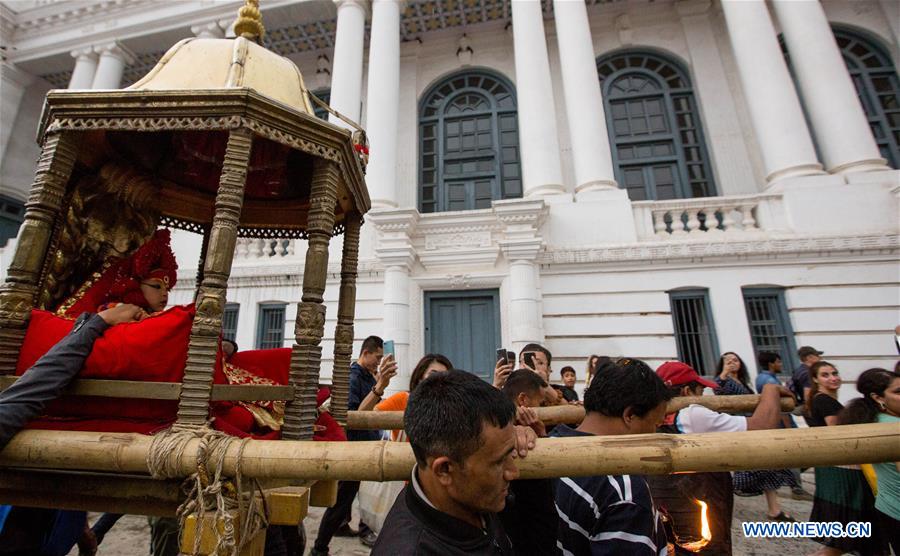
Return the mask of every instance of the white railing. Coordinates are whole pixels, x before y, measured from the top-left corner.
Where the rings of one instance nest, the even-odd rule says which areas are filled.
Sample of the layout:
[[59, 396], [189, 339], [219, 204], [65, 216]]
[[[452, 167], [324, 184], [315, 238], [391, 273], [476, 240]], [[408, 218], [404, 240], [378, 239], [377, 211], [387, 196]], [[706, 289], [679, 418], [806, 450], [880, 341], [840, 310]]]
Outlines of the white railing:
[[748, 196], [716, 197], [659, 201], [644, 201], [632, 203], [639, 238], [643, 240], [676, 239], [710, 239], [719, 234], [723, 236], [757, 234], [773, 231], [787, 231], [781, 195], [775, 194], [761, 194]]
[[268, 239], [246, 238], [238, 238], [235, 251], [235, 259], [246, 260], [258, 259], [279, 258], [291, 256], [295, 254], [295, 244], [294, 240], [284, 239]]

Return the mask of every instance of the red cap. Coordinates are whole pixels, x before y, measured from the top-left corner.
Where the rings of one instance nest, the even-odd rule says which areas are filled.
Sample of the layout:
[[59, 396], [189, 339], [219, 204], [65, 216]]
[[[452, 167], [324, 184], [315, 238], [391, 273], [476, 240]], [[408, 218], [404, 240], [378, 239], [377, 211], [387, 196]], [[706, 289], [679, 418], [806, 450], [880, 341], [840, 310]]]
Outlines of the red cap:
[[710, 388], [718, 388], [717, 384], [701, 377], [691, 366], [679, 361], [670, 361], [663, 364], [657, 369], [657, 373], [667, 386], [679, 386], [692, 382], [696, 382]]

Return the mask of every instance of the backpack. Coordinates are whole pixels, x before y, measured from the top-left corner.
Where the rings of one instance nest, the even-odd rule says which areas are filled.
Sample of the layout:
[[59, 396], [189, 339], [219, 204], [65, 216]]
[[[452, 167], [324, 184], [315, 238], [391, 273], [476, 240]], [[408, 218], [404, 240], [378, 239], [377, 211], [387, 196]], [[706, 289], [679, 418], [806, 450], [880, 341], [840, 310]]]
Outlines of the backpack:
[[797, 406], [804, 404], [804, 395], [802, 383], [803, 383], [803, 375], [804, 373], [808, 374], [808, 370], [805, 365], [801, 365], [792, 373], [791, 378], [786, 381], [786, 387], [793, 393], [795, 400]]

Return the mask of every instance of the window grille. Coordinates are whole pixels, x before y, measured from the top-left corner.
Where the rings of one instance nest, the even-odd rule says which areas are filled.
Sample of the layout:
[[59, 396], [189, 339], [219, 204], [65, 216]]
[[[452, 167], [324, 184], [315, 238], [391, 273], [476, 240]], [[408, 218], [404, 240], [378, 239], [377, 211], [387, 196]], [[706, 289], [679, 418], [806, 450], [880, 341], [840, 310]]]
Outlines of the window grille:
[[239, 304], [235, 303], [227, 303], [223, 312], [222, 329], [223, 339], [233, 341], [236, 339], [237, 326], [239, 313]]
[[718, 344], [707, 292], [703, 290], [684, 290], [686, 291], [669, 292], [672, 316], [679, 359], [688, 364], [702, 374], [713, 375], [716, 367], [718, 354]]
[[285, 304], [268, 304], [260, 306], [259, 322], [257, 336], [257, 349], [268, 349], [284, 347], [285, 311]]
[[743, 289], [743, 296], [754, 350], [757, 355], [764, 351], [774, 352], [780, 355], [783, 363], [784, 372], [790, 372], [794, 365], [796, 349], [792, 329], [784, 299], [783, 290], [777, 289]]
[[420, 106], [419, 123], [419, 206], [422, 213], [490, 208], [492, 200], [518, 197], [522, 197], [522, 189], [515, 92], [511, 84], [499, 75], [482, 70], [453, 74], [436, 84], [424, 95]]
[[629, 51], [601, 58], [597, 64], [603, 95], [617, 181], [627, 192], [632, 201], [714, 196], [716, 191], [698, 110], [687, 72], [675, 62], [657, 54]]

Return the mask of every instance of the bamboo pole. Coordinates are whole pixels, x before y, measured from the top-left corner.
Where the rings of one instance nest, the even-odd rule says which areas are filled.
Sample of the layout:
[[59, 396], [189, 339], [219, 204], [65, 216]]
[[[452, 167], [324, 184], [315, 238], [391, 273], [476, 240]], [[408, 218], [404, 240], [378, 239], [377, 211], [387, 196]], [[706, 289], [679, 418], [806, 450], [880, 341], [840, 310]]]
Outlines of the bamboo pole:
[[[535, 449], [518, 463], [522, 478], [537, 478], [610, 474], [664, 474], [677, 472], [730, 471], [900, 461], [900, 423], [887, 423], [813, 428], [675, 435], [661, 434], [540, 439]], [[307, 480], [403, 480], [408, 478], [415, 461], [408, 443], [384, 441], [357, 442], [269, 441], [249, 440], [244, 448], [241, 466], [244, 477]], [[125, 473], [148, 473], [146, 462], [152, 437], [136, 434], [29, 430], [16, 435], [0, 454], [0, 467], [43, 468]], [[176, 454], [179, 474], [185, 477], [196, 470], [198, 438], [189, 442], [182, 454]], [[224, 474], [234, 474], [239, 442], [234, 442], [227, 451], [224, 463]]]
[[[668, 403], [667, 412], [673, 413], [692, 404], [699, 404], [716, 411], [727, 413], [752, 413], [759, 403], [760, 395], [736, 395], [734, 396], [717, 396], [675, 397]], [[398, 430], [403, 428], [403, 411], [357, 411], [348, 413], [347, 428], [354, 429]], [[539, 418], [548, 425], [581, 423], [585, 415], [584, 408], [578, 405], [563, 405], [557, 406], [535, 408]], [[782, 411], [789, 412], [794, 409], [794, 401], [789, 398], [781, 398]]]

